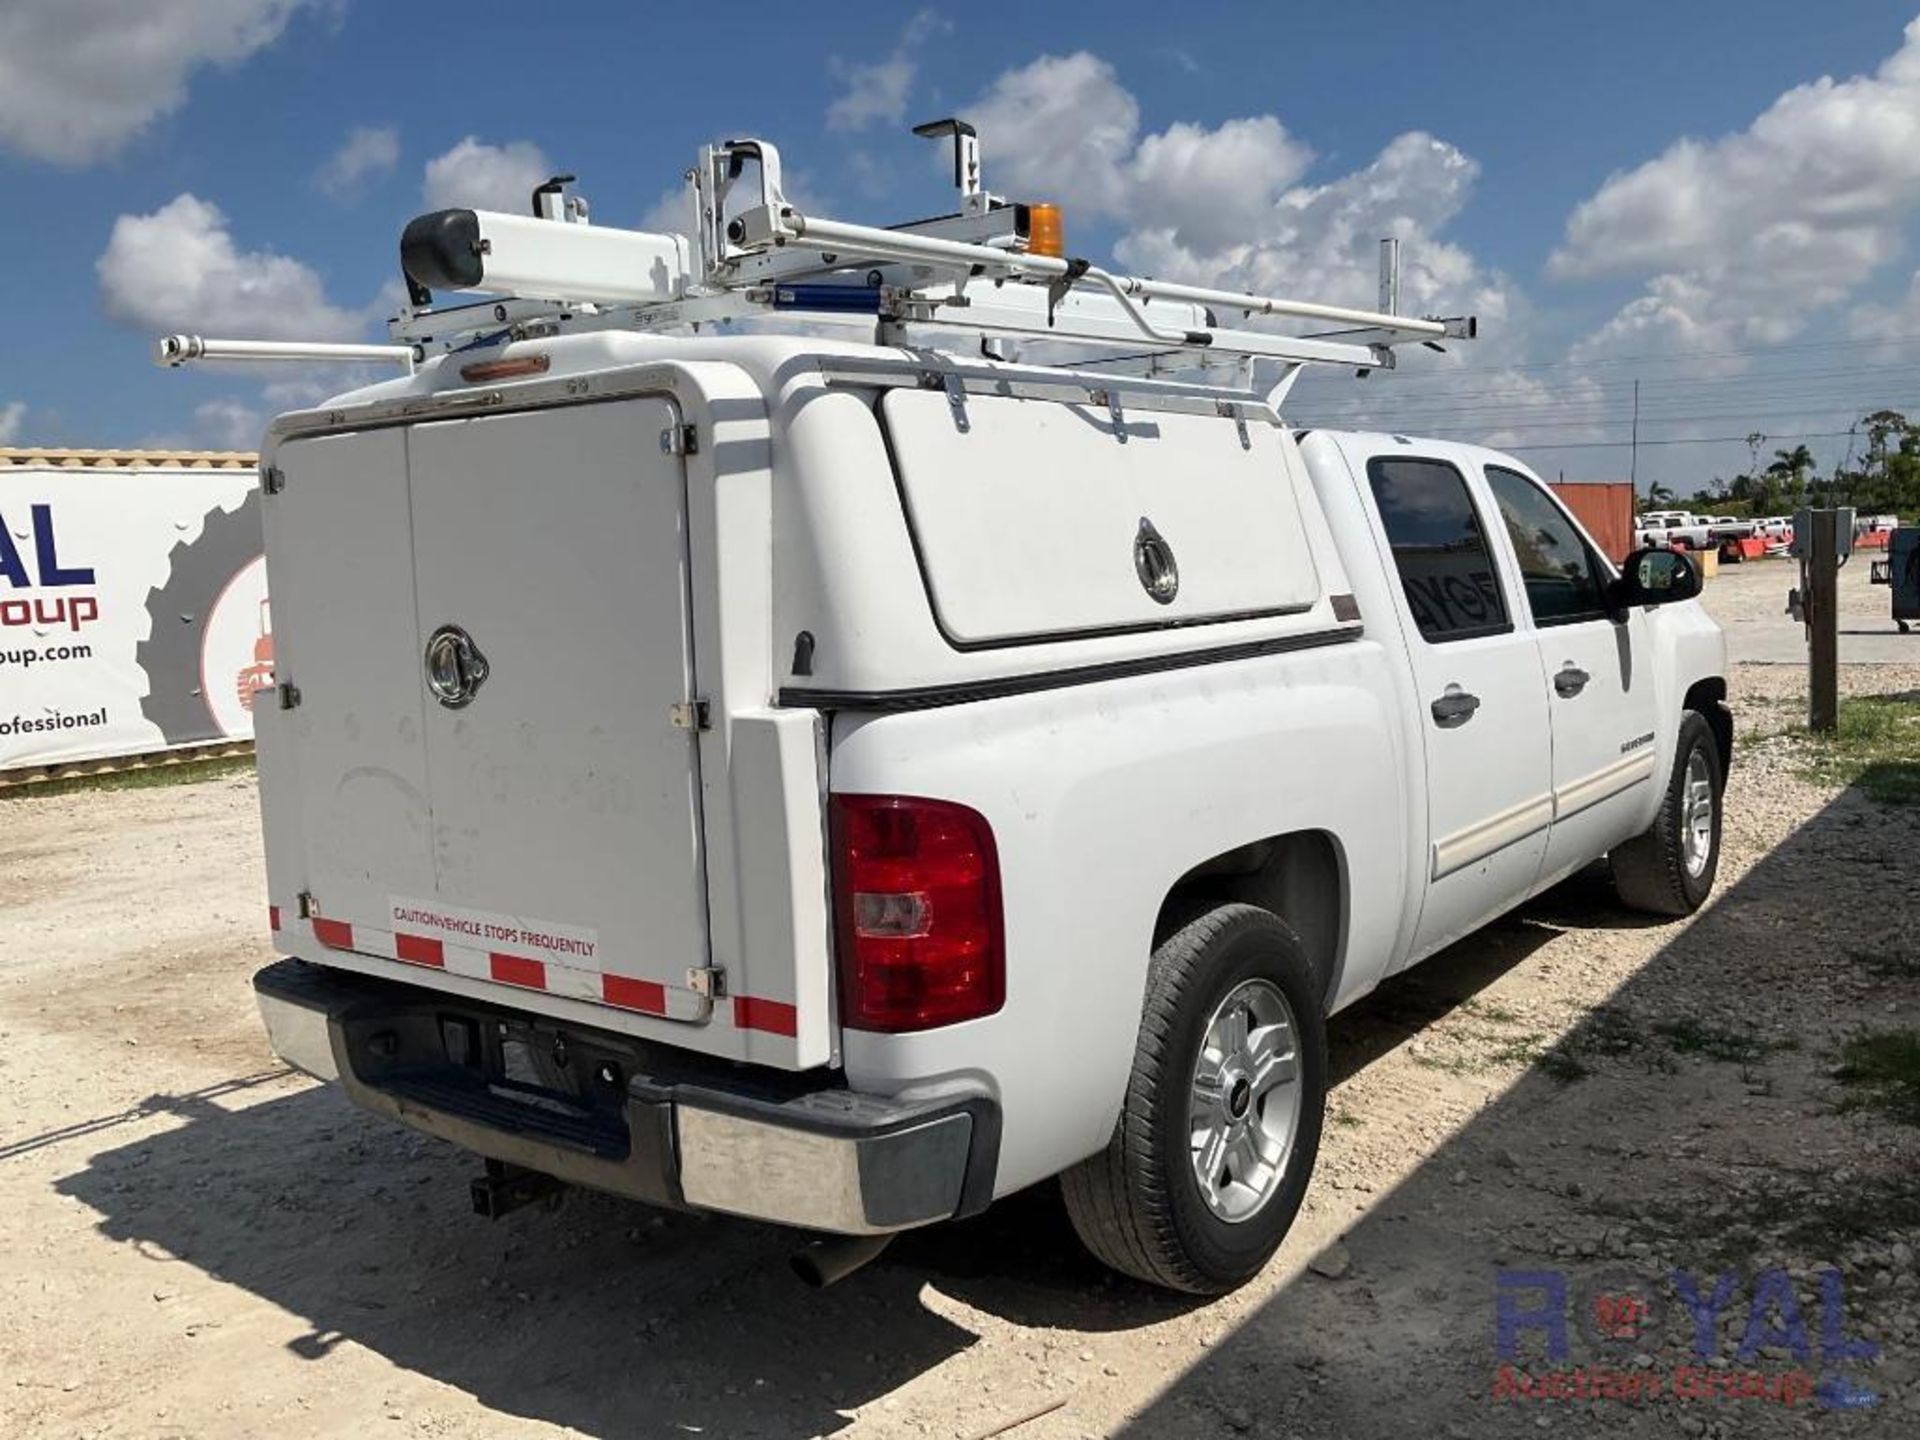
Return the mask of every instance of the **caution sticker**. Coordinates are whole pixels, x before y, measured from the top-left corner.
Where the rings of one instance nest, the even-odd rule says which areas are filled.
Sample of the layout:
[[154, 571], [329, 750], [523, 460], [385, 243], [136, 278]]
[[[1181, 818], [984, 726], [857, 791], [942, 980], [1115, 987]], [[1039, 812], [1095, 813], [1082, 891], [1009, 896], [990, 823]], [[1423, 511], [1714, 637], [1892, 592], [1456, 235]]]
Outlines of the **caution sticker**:
[[599, 934], [596, 929], [506, 914], [451, 906], [438, 901], [390, 895], [391, 925], [396, 934], [411, 934], [470, 949], [522, 957], [570, 969], [600, 972]]

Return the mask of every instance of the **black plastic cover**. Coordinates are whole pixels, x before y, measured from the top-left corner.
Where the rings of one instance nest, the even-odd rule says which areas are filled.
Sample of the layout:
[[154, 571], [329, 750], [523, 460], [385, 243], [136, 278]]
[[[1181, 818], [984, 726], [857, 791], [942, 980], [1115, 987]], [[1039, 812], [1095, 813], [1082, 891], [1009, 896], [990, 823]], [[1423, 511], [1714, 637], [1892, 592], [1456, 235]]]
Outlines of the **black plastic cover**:
[[421, 215], [409, 222], [403, 233], [400, 250], [403, 271], [413, 282], [428, 289], [471, 289], [480, 287], [484, 274], [477, 214], [471, 209], [447, 209]]

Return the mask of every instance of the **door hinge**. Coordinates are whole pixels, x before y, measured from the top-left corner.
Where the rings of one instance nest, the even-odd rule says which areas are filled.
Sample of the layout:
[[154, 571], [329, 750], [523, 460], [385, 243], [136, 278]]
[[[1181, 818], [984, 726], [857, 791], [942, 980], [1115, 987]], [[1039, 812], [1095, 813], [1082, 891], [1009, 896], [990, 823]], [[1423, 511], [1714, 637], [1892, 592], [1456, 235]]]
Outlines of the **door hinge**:
[[727, 992], [724, 967], [689, 967], [686, 973], [686, 985], [688, 989], [707, 999], [717, 999], [725, 996]]
[[283, 710], [290, 710], [298, 707], [302, 701], [301, 690], [291, 682], [281, 682], [276, 688], [278, 699], [278, 707]]
[[298, 893], [296, 900], [297, 915], [302, 919], [312, 919], [321, 913], [317, 900], [310, 891], [303, 890]]
[[710, 709], [709, 702], [702, 700], [675, 703], [670, 708], [670, 720], [674, 728], [695, 731], [703, 731], [711, 729]]
[[264, 466], [260, 471], [262, 491], [268, 495], [278, 495], [284, 491], [286, 484], [286, 478], [283, 470], [276, 466]]
[[1243, 449], [1251, 450], [1251, 441], [1246, 415], [1230, 401], [1222, 400], [1216, 403], [1216, 411], [1222, 418], [1231, 418], [1235, 421], [1239, 443]]
[[683, 456], [698, 454], [698, 431], [694, 424], [675, 424], [660, 431], [660, 447], [663, 453]]
[[944, 390], [956, 430], [962, 433], [968, 433], [971, 427], [967, 409], [967, 396], [964, 381], [956, 372], [947, 372], [944, 377]]

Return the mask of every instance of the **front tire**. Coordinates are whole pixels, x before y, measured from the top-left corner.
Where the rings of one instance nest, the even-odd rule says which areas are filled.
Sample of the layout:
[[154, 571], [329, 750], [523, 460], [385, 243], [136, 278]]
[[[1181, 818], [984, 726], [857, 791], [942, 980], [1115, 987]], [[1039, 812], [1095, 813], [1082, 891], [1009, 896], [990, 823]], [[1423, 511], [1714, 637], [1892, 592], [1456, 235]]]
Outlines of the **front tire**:
[[1704, 716], [1689, 710], [1682, 717], [1673, 768], [1659, 814], [1647, 831], [1613, 850], [1609, 857], [1616, 892], [1628, 907], [1656, 914], [1678, 917], [1694, 913], [1710, 894], [1716, 877], [1721, 844], [1724, 773], [1719, 747]]
[[1219, 1294], [1250, 1280], [1272, 1256], [1303, 1202], [1322, 1129], [1327, 1073], [1321, 985], [1295, 932], [1270, 911], [1229, 903], [1194, 918], [1160, 945], [1152, 958], [1134, 1067], [1118, 1123], [1106, 1149], [1064, 1173], [1061, 1187], [1074, 1228], [1091, 1253], [1108, 1266], [1149, 1283], [1194, 1294]]

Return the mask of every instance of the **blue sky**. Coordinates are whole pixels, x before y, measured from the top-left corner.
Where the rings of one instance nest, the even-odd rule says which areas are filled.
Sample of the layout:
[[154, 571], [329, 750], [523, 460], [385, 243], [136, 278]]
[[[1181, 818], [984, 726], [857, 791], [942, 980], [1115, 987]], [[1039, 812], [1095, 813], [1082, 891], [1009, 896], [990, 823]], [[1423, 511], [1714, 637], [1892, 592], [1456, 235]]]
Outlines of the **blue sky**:
[[989, 187], [1066, 206], [1070, 248], [1139, 269], [1366, 302], [1377, 235], [1403, 236], [1410, 308], [1481, 313], [1483, 341], [1390, 378], [1324, 380], [1300, 394], [1300, 421], [1369, 420], [1519, 446], [1538, 468], [1592, 478], [1626, 473], [1631, 380], [1642, 381], [1641, 477], [1691, 485], [1747, 463], [1746, 444], [1653, 444], [1749, 433], [1801, 435], [1826, 459], [1845, 452], [1846, 408], [1898, 404], [1920, 379], [1915, 212], [1920, 212], [1920, 31], [1906, 50], [1915, 3], [1352, 4], [854, 7], [736, 4], [725, 9], [472, 1], [456, 10], [358, 0], [7, 0], [0, 8], [0, 184], [13, 203], [0, 242], [15, 340], [0, 363], [0, 440], [18, 444], [247, 444], [273, 409], [312, 401], [340, 380], [317, 372], [158, 372], [145, 356], [157, 330], [376, 337], [393, 294], [398, 230], [429, 205], [519, 194], [533, 169], [577, 171], [600, 224], [640, 224], [707, 138], [755, 132], [779, 142], [804, 202], [846, 217], [885, 221], [944, 207], [943, 172], [910, 122], [960, 112], [982, 124]]

